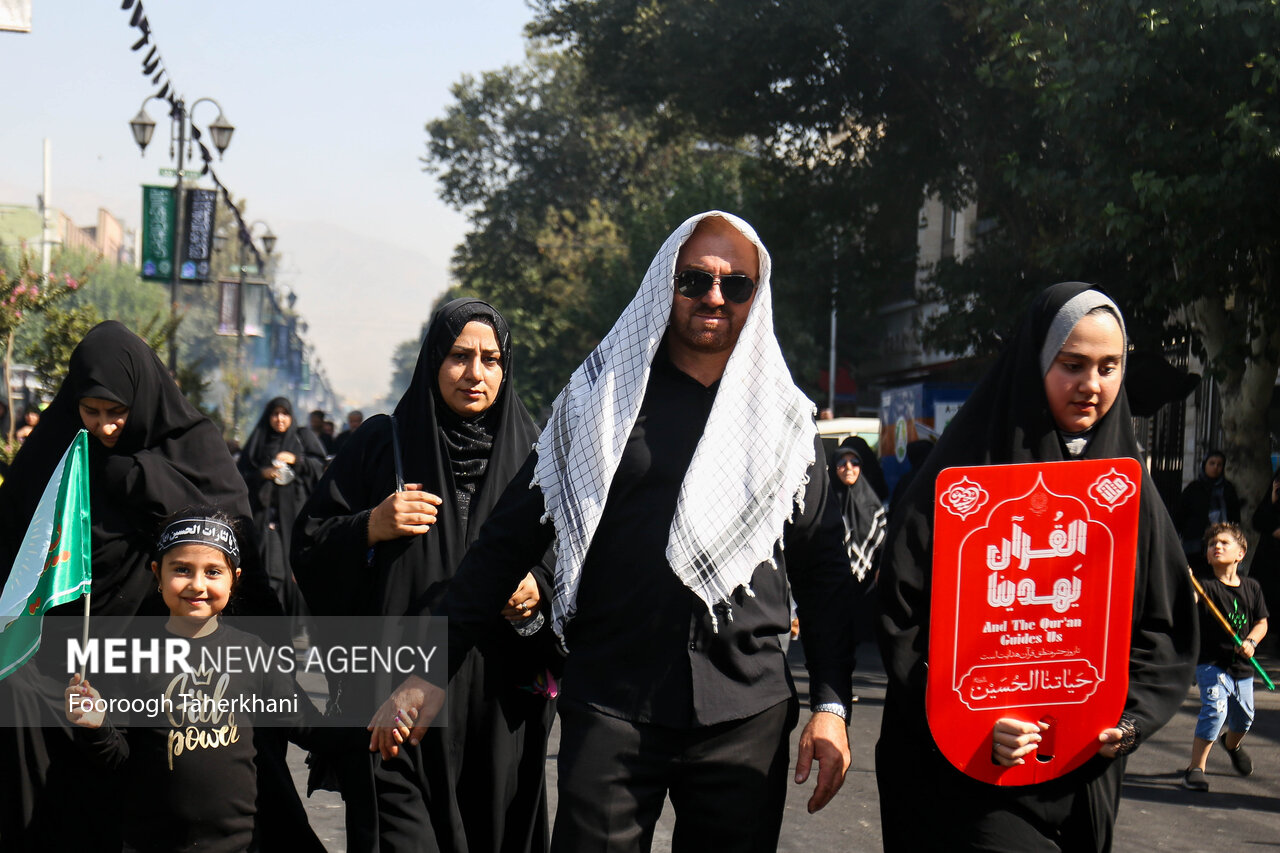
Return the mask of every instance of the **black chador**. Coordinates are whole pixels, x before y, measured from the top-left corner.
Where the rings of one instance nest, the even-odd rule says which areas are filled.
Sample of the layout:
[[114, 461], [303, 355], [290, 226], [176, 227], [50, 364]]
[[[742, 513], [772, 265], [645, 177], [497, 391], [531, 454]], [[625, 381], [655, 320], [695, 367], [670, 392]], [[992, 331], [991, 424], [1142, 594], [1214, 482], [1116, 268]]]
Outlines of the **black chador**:
[[[500, 314], [484, 302], [463, 298], [440, 307], [431, 323], [409, 388], [394, 410], [395, 432], [389, 416], [370, 417], [346, 442], [303, 509], [294, 534], [293, 567], [314, 615], [383, 617], [387, 631], [396, 631], [396, 616], [429, 614], [436, 609], [459, 562], [498, 499], [528, 455], [538, 434], [512, 383], [512, 350], [509, 329]], [[367, 723], [394, 683], [367, 684], [348, 677], [331, 683], [331, 714], [341, 714], [352, 726], [348, 748], [334, 760], [347, 808], [349, 850], [537, 851], [546, 848], [548, 835], [544, 773], [546, 741], [554, 711], [551, 703], [526, 689], [541, 672], [540, 640], [520, 638], [495, 610], [487, 637], [448, 684], [448, 726], [431, 726], [419, 748], [402, 748], [401, 756], [387, 763], [368, 751]], [[505, 375], [495, 402], [479, 416], [464, 420], [441, 399], [438, 376], [460, 331], [474, 319], [489, 324], [496, 330]], [[368, 546], [369, 513], [397, 489], [393, 436], [398, 436], [404, 480], [444, 499], [430, 532]], [[549, 565], [531, 567], [546, 599], [551, 582]]]
[[[324, 470], [325, 454], [319, 440], [310, 430], [296, 422], [290, 402], [286, 398], [278, 397], [269, 401], [243, 449], [238, 465], [248, 487], [254, 525], [258, 537], [261, 557], [273, 591], [286, 615], [291, 618], [294, 636], [299, 634], [307, 616], [307, 607], [295, 581], [289, 559], [289, 549], [294, 521]], [[287, 476], [276, 478], [277, 456], [284, 451], [296, 457], [285, 472]], [[290, 421], [285, 431], [277, 431], [271, 424], [273, 414], [282, 409]], [[264, 471], [273, 471], [271, 479], [264, 475]]]
[[[931, 737], [925, 713], [935, 482], [940, 470], [958, 466], [1062, 461], [1071, 458], [1141, 458], [1123, 388], [1109, 411], [1083, 436], [1062, 436], [1048, 407], [1041, 358], [1047, 336], [1063, 306], [1092, 287], [1079, 283], [1060, 283], [1045, 290], [1036, 299], [1012, 341], [949, 426], [908, 491], [892, 524], [880, 574], [881, 608], [880, 639], [889, 685], [876, 757], [886, 851], [960, 850], [981, 844], [983, 850], [1107, 850], [1110, 846], [1125, 760], [1097, 756], [1062, 778], [1031, 786], [997, 787], [966, 777], [942, 756]], [[1195, 607], [1180, 543], [1167, 512], [1144, 468], [1136, 561], [1128, 693], [1123, 714], [1135, 727], [1138, 745], [1172, 717], [1187, 694], [1197, 647]], [[929, 820], [920, 820], [919, 803], [928, 803]]]
[[[0, 490], [0, 578], [6, 579], [49, 476], [83, 423], [79, 408], [81, 398], [96, 398], [128, 406], [128, 417], [113, 448], [92, 437], [89, 442], [93, 564], [92, 615], [128, 619], [138, 614], [166, 614], [150, 566], [160, 522], [170, 514], [193, 504], [217, 506], [247, 525], [250, 513], [246, 488], [216, 427], [186, 400], [153, 351], [122, 324], [109, 320], [90, 330], [72, 354], [64, 382], [19, 453]], [[41, 651], [21, 670], [0, 683], [0, 718], [19, 721], [19, 727], [0, 727], [0, 775], [9, 793], [0, 799], [0, 849], [50, 851], [88, 844], [88, 849], [118, 849], [109, 784], [73, 750], [61, 707], [65, 685], [62, 638], [51, 637], [48, 616]], [[319, 849], [283, 763], [283, 742], [264, 734], [259, 743], [259, 815], [264, 815], [266, 838], [293, 837], [302, 849]], [[226, 612], [268, 615], [280, 613], [255, 553], [247, 553], [239, 588]], [[91, 843], [66, 832], [65, 804], [73, 799], [90, 810], [84, 822], [95, 829]], [[49, 612], [78, 616], [84, 604], [77, 600]], [[100, 797], [82, 797], [84, 790], [98, 790]]]

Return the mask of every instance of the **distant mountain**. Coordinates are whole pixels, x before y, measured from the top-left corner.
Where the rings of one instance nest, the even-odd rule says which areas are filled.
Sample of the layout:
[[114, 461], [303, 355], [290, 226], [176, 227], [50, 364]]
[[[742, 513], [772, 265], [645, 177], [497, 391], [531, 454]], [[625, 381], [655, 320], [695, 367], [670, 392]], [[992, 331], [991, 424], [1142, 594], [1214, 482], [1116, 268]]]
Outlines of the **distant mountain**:
[[393, 351], [399, 342], [416, 337], [438, 298], [448, 285], [447, 259], [438, 259], [325, 222], [284, 221], [271, 225], [280, 238], [277, 250], [282, 255], [276, 278], [283, 292], [291, 288], [298, 296], [296, 308], [308, 324], [307, 338], [313, 343], [335, 391], [358, 407], [380, 399], [387, 393]]

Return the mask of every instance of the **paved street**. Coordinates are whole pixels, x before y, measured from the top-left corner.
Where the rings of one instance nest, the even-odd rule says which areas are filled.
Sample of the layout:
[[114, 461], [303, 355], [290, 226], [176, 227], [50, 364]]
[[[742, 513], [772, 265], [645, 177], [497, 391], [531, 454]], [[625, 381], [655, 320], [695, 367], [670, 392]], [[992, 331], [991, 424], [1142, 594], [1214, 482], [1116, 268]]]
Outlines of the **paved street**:
[[[1180, 787], [1181, 772], [1186, 764], [1199, 701], [1192, 688], [1177, 717], [1131, 758], [1117, 830], [1117, 851], [1200, 851], [1211, 847], [1232, 850], [1280, 846], [1280, 695], [1257, 685], [1258, 722], [1246, 742], [1255, 761], [1255, 774], [1247, 779], [1236, 776], [1225, 754], [1217, 747], [1209, 758], [1210, 793], [1197, 795]], [[879, 851], [881, 839], [872, 750], [879, 728], [885, 681], [874, 647], [867, 645], [859, 649], [860, 671], [855, 674], [855, 690], [861, 699], [854, 706], [850, 728], [854, 760], [841, 792], [827, 809], [811, 817], [804, 809], [813, 784], [793, 787], [789, 793], [779, 850], [806, 853], [817, 851]], [[333, 853], [345, 850], [342, 804], [337, 794], [319, 791], [306, 804], [317, 833]], [[655, 840], [654, 851], [669, 851], [673, 817], [669, 806], [664, 811]], [[555, 803], [557, 733], [552, 733], [547, 770], [552, 810]], [[301, 752], [294, 748], [289, 757], [300, 785], [306, 784]], [[806, 690], [806, 680], [797, 649], [793, 649], [793, 668], [799, 690]], [[1273, 674], [1280, 670], [1275, 657], [1262, 661]], [[796, 754], [799, 728], [792, 734], [792, 757]], [[922, 803], [922, 819], [927, 819], [927, 808]]]

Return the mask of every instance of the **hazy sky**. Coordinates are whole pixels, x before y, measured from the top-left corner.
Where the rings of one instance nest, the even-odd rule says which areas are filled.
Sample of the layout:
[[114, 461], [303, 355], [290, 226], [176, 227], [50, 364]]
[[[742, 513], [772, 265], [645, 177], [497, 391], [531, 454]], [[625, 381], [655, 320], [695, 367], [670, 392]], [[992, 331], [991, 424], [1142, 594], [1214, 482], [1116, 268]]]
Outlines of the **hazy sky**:
[[[395, 344], [416, 336], [433, 300], [447, 284], [449, 256], [465, 231], [465, 219], [439, 202], [434, 178], [421, 170], [426, 121], [441, 115], [460, 76], [522, 62], [522, 28], [532, 15], [523, 0], [267, 0], [142, 0], [154, 39], [177, 89], [190, 106], [198, 97], [216, 98], [236, 130], [222, 161], [214, 167], [235, 197], [247, 200], [246, 220], [264, 219], [278, 237], [279, 284], [294, 289], [310, 338], [337, 393], [360, 405], [386, 393]], [[129, 51], [138, 36], [119, 0], [34, 0], [31, 34], [0, 33], [0, 115], [0, 204], [35, 204], [41, 186], [43, 138], [51, 138], [53, 151], [53, 203], [80, 224], [93, 224], [99, 206], [138, 227], [142, 183], [168, 183], [157, 172], [169, 163], [169, 122], [163, 101], [146, 106], [158, 128], [143, 159], [127, 126], [145, 97], [156, 89], [140, 70], [141, 53]], [[195, 122], [204, 128], [219, 112], [207, 102], [194, 111]]]

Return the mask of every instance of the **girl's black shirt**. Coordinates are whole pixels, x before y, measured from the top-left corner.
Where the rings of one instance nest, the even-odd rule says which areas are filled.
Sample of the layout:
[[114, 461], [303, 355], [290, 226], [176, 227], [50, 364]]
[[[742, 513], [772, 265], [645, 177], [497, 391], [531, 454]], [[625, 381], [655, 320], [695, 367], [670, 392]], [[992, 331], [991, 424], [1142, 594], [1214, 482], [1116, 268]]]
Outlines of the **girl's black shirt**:
[[[158, 714], [109, 715], [99, 729], [75, 727], [76, 742], [98, 762], [121, 773], [120, 801], [124, 839], [141, 853], [196, 850], [219, 853], [248, 850], [253, 840], [256, 816], [257, 774], [255, 767], [254, 725], [288, 727], [291, 740], [311, 746], [314, 737], [307, 719], [317, 713], [290, 673], [280, 672], [276, 650], [257, 637], [222, 624], [213, 634], [191, 640], [190, 662], [195, 673], [142, 673], [103, 682], [99, 689], [104, 699], [170, 699], [171, 705], [158, 706]], [[232, 706], [220, 714], [207, 703], [199, 712], [192, 700], [202, 697], [227, 700], [296, 700], [296, 710], [246, 712]], [[246, 657], [270, 666], [250, 665]]]

